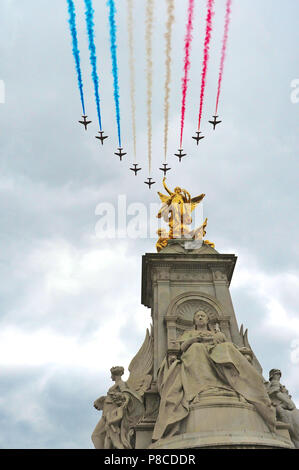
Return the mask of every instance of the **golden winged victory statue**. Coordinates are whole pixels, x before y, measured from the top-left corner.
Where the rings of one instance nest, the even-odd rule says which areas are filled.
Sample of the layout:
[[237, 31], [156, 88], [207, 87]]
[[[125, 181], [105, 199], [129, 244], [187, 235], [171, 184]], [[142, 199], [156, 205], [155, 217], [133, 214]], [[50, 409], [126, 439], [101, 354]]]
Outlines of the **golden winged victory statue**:
[[[188, 228], [192, 222], [191, 214], [199, 203], [204, 199], [205, 193], [192, 198], [188, 191], [179, 187], [175, 187], [173, 192], [166, 185], [166, 179], [164, 176], [163, 181], [163, 185], [168, 195], [165, 195], [159, 192], [158, 193], [162, 203], [162, 207], [158, 213], [157, 217], [162, 219], [169, 224], [169, 233], [164, 229], [160, 229], [156, 232], [160, 237], [156, 245], [157, 251], [159, 252], [168, 245], [168, 241], [171, 239], [183, 239], [202, 240], [206, 234], [207, 218], [199, 228], [192, 230]], [[202, 242], [209, 245], [214, 248], [215, 245], [207, 240]]]

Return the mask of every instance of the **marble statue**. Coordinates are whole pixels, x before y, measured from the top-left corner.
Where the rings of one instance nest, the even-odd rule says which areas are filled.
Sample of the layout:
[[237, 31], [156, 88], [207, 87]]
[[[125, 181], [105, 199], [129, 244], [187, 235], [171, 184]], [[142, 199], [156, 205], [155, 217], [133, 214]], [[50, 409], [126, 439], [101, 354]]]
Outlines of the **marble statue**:
[[267, 384], [267, 389], [272, 403], [276, 410], [277, 419], [281, 421], [290, 425], [290, 429], [289, 430], [291, 438], [296, 448], [299, 448], [299, 411], [294, 403], [291, 398], [287, 389], [280, 383], [281, 375], [281, 371], [278, 369], [272, 369], [269, 373], [269, 381]]
[[115, 382], [113, 386], [109, 388], [106, 396], [101, 396], [94, 402], [94, 406], [97, 410], [102, 411], [102, 416], [92, 434], [92, 441], [96, 449], [130, 449], [134, 448], [134, 428], [142, 419], [145, 413], [143, 397], [144, 393], [150, 386], [152, 379], [151, 373], [153, 360], [153, 355], [152, 350], [153, 346], [152, 337], [147, 330], [146, 337], [141, 348], [134, 358], [131, 362], [129, 368], [130, 374], [129, 378], [126, 382], [122, 380], [124, 369], [122, 366], [118, 366], [110, 368], [111, 374], [111, 379]]
[[204, 397], [214, 397], [219, 396], [236, 397], [253, 405], [266, 423], [272, 432], [275, 427], [275, 412], [271, 406], [271, 402], [268, 396], [262, 375], [251, 365], [247, 348], [239, 348], [232, 343], [227, 341], [225, 335], [218, 329], [212, 332], [208, 324], [208, 315], [200, 310], [194, 313], [192, 329], [184, 332], [178, 339], [179, 352], [176, 358], [172, 352], [171, 357], [164, 359], [159, 370], [157, 383], [160, 396], [160, 407], [152, 438], [156, 441], [165, 437], [169, 438], [179, 433], [182, 420], [188, 416], [190, 405], [198, 402]]

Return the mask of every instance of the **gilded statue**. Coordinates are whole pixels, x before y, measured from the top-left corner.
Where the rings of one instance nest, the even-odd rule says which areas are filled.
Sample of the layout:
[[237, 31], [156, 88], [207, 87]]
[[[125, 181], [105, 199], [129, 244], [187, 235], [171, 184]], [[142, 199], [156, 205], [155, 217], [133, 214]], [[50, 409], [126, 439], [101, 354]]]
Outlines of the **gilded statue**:
[[157, 384], [160, 396], [160, 405], [158, 418], [156, 422], [153, 434], [153, 441], [157, 441], [163, 438], [168, 438], [180, 433], [181, 421], [189, 415], [190, 406], [208, 397], [232, 397], [252, 404], [268, 425], [272, 432], [275, 427], [275, 412], [271, 405], [262, 376], [249, 361], [247, 357], [248, 353], [247, 348], [239, 348], [227, 340], [224, 334], [218, 329], [214, 329], [210, 327], [207, 314], [200, 310], [194, 313], [193, 322], [193, 328], [184, 332], [177, 340], [177, 355], [172, 350], [170, 357], [166, 356], [161, 365], [158, 374]]
[[[206, 233], [207, 218], [204, 222], [202, 226], [194, 230], [190, 230], [188, 226], [190, 226], [192, 222], [192, 213], [198, 204], [202, 201], [205, 196], [205, 193], [192, 198], [188, 191], [179, 187], [175, 187], [173, 192], [166, 185], [166, 179], [164, 176], [163, 181], [163, 185], [168, 195], [165, 195], [159, 192], [158, 193], [162, 203], [162, 207], [158, 213], [157, 217], [162, 219], [168, 224], [169, 232], [167, 233], [165, 229], [159, 229], [157, 232], [159, 239], [156, 246], [158, 252], [167, 246], [169, 239], [179, 239], [184, 238], [196, 240], [202, 240]], [[204, 243], [214, 247], [214, 244], [206, 240]]]

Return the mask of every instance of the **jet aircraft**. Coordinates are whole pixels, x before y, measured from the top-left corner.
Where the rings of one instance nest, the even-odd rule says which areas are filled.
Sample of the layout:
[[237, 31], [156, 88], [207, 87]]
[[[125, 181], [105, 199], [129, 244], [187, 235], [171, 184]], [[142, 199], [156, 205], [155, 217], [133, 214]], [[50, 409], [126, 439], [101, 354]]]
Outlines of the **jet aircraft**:
[[208, 122], [211, 123], [213, 126], [214, 131], [216, 126], [216, 125], [222, 122], [223, 121], [218, 120], [217, 122], [217, 119], [218, 115], [214, 115], [213, 118], [214, 118], [213, 122], [212, 120]]
[[79, 121], [77, 122], [81, 123], [83, 126], [84, 124], [85, 130], [87, 130], [87, 126], [93, 121], [87, 121], [87, 117], [88, 117], [87, 115], [83, 115], [83, 117], [82, 115], [83, 121]]
[[167, 167], [167, 163], [163, 163], [162, 166], [163, 164], [163, 168], [159, 168], [164, 174], [165, 177], [167, 172], [168, 171], [172, 169], [169, 167]]
[[183, 151], [184, 150], [180, 148], [179, 150], [178, 148], [178, 152], [180, 153], [177, 153], [173, 154], [179, 158], [179, 162], [181, 162], [182, 157], [186, 156], [187, 155], [186, 153], [182, 153]]
[[149, 186], [149, 189], [151, 189], [151, 185], [155, 184], [155, 182], [150, 180], [152, 180], [151, 176], [150, 178], [149, 176], [148, 181], [143, 182]]
[[121, 161], [122, 161], [122, 157], [127, 154], [126, 152], [122, 152], [123, 149], [120, 147], [118, 148], [118, 152], [115, 152], [115, 155], [119, 156], [120, 160]]
[[102, 145], [103, 145], [104, 141], [104, 139], [108, 138], [108, 136], [104, 136], [103, 133], [105, 131], [100, 130], [98, 133], [101, 135], [99, 136], [95, 136], [95, 138], [100, 140]]
[[142, 169], [143, 168], [138, 168], [138, 164], [134, 163], [133, 162], [133, 167], [135, 168], [131, 168], [129, 169], [135, 173], [135, 176], [138, 174], [136, 173]]
[[196, 140], [198, 146], [199, 141], [205, 137], [203, 136], [198, 135], [202, 132], [200, 131], [196, 131], [196, 136], [192, 136], [193, 139]]

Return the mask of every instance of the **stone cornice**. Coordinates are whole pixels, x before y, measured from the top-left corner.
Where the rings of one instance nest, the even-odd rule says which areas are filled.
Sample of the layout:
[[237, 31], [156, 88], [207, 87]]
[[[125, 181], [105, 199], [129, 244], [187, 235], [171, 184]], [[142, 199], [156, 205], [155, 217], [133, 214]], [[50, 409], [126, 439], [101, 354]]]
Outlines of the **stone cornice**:
[[[234, 254], [211, 254], [181, 253], [177, 254], [171, 253], [148, 253], [142, 256], [142, 304], [150, 308], [152, 301], [151, 297], [152, 293], [153, 271], [154, 268], [159, 270], [165, 268], [167, 272], [163, 278], [164, 279], [170, 279], [171, 273], [175, 272], [179, 273], [180, 271], [201, 273], [208, 270], [212, 273], [219, 271], [223, 273], [227, 278], [228, 286], [230, 284], [237, 258]], [[213, 282], [217, 281], [214, 276]]]

